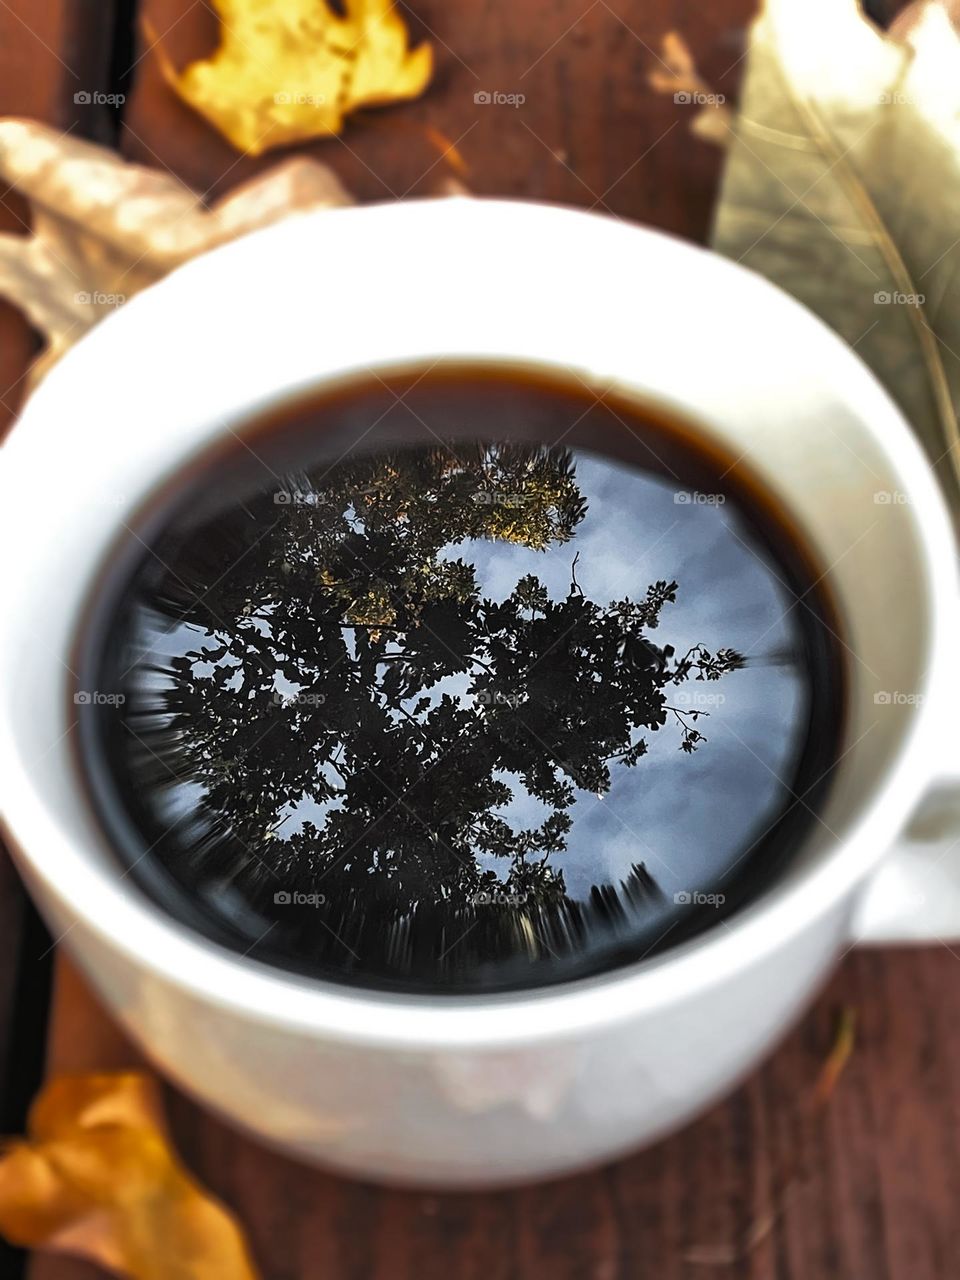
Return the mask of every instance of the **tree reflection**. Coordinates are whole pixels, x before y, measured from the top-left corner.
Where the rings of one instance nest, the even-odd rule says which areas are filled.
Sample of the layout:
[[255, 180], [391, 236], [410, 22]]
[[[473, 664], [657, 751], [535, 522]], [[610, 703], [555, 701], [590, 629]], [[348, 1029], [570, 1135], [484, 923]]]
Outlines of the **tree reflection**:
[[[186, 639], [177, 655], [139, 675], [125, 713], [132, 772], [146, 792], [165, 793], [177, 821], [157, 852], [182, 880], [217, 884], [280, 925], [280, 936], [313, 956], [403, 973], [452, 971], [518, 954], [533, 957], [570, 950], [594, 919], [612, 927], [655, 888], [640, 864], [620, 886], [597, 886], [585, 904], [568, 897], [562, 866], [577, 793], [607, 794], [615, 771], [635, 768], [646, 753], [650, 734], [666, 729], [688, 753], [701, 743], [697, 713], [673, 710], [670, 691], [689, 679], [715, 681], [744, 662], [734, 650], [696, 647], [681, 656], [651, 639], [678, 583], [658, 580], [641, 598], [595, 603], [580, 588], [573, 545], [566, 593], [554, 600], [534, 572], [520, 578], [505, 599], [484, 596], [472, 558], [479, 543], [512, 544], [537, 552], [571, 542], [588, 514], [571, 453], [561, 448], [459, 443], [377, 454], [291, 476], [160, 549], [146, 599], [156, 626]], [[283, 901], [295, 892], [325, 896], [319, 928], [316, 905]]]

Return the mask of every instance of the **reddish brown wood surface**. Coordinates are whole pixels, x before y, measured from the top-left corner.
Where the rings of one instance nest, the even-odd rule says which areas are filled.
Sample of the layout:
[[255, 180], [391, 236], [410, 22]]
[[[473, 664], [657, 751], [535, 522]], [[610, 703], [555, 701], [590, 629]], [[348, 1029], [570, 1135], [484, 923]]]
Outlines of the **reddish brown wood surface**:
[[[960, 1035], [960, 959], [941, 948], [913, 952], [852, 954], [809, 1014], [765, 1065], [734, 1095], [667, 1142], [594, 1173], [516, 1191], [475, 1195], [436, 1195], [383, 1190], [313, 1171], [260, 1148], [170, 1090], [171, 1117], [179, 1148], [195, 1172], [242, 1216], [267, 1280], [647, 1280], [955, 1280], [960, 1262]], [[51, 1071], [121, 1067], [138, 1057], [96, 1006], [69, 966], [63, 964], [50, 1061]], [[858, 1045], [832, 1101], [819, 1118], [810, 1115], [810, 1095], [835, 1033], [837, 1011], [846, 1004], [858, 1011]], [[94, 1280], [94, 1269], [56, 1258], [36, 1261], [32, 1280]], [[689, 1256], [708, 1247], [734, 1259], [716, 1266], [694, 1265]], [[778, 1215], [769, 1233], [750, 1250], [743, 1241], [773, 1213]]]
[[[433, 41], [437, 58], [436, 80], [423, 100], [355, 118], [339, 139], [326, 139], [307, 149], [335, 167], [348, 188], [361, 199], [386, 199], [430, 190], [444, 170], [424, 128], [438, 130], [457, 145], [469, 168], [467, 182], [477, 193], [534, 197], [602, 209], [702, 238], [705, 234], [720, 157], [713, 149], [686, 134], [687, 113], [646, 86], [666, 30], [683, 27], [702, 65], [703, 74], [721, 90], [734, 82], [743, 46], [743, 28], [756, 0], [728, 0], [698, 7], [679, 0], [447, 0], [411, 0], [403, 6], [413, 32]], [[257, 161], [239, 158], [219, 136], [164, 88], [152, 42], [145, 40], [122, 140], [125, 152], [141, 160], [163, 165], [202, 190], [216, 194], [270, 162], [278, 152]], [[178, 67], [213, 50], [217, 41], [217, 22], [208, 5], [180, 0], [144, 0], [149, 29]], [[476, 104], [475, 93], [494, 90], [526, 97], [521, 107]], [[286, 89], [279, 76], [276, 92]]]
[[[26, 116], [94, 138], [103, 131], [102, 113], [92, 104], [83, 108], [74, 99], [77, 94], [97, 88], [105, 80], [109, 47], [112, 40], [113, 0], [44, 0], [44, 4], [0, 4], [0, 116]], [[0, 301], [0, 437], [5, 433], [24, 396], [24, 377], [36, 343], [24, 323], [8, 304]], [[24, 204], [8, 189], [0, 189], [0, 231], [27, 234], [30, 216]]]
[[[304, 1168], [259, 1147], [170, 1090], [174, 1134], [189, 1165], [244, 1219], [266, 1280], [692, 1280], [718, 1276], [749, 1280], [954, 1280], [960, 1271], [960, 954], [938, 947], [918, 952], [854, 953], [799, 1027], [740, 1090], [676, 1137], [607, 1169], [548, 1185], [484, 1195], [423, 1195], [372, 1188]], [[702, 239], [707, 227], [720, 157], [687, 136], [685, 111], [649, 92], [644, 81], [664, 31], [676, 26], [688, 36], [708, 80], [730, 93], [751, 0], [715, 0], [709, 7], [680, 0], [410, 0], [411, 26], [434, 40], [438, 54], [437, 81], [423, 101], [352, 122], [343, 137], [308, 149], [330, 163], [358, 196], [367, 199], [432, 190], [445, 170], [423, 129], [428, 125], [455, 141], [469, 166], [468, 182], [478, 192], [560, 200], [647, 221]], [[268, 162], [239, 159], [162, 87], [154, 57], [141, 46], [120, 141], [125, 155], [168, 168], [205, 191], [220, 193]], [[38, 5], [12, 0], [0, 5], [0, 107], [74, 124], [62, 74], [35, 45], [38, 29], [52, 49], [77, 36], [72, 14], [94, 21], [87, 4]], [[110, 1068], [138, 1058], [63, 960], [51, 1025], [49, 1071]], [[217, 27], [204, 0], [146, 0], [143, 9], [178, 65], [212, 47]], [[820, 1118], [810, 1117], [809, 1094], [832, 1041], [837, 1010], [847, 1003], [858, 1011], [858, 1048], [831, 1104]], [[20, 376], [28, 345], [6, 317], [0, 330], [0, 377]], [[93, 1280], [95, 1269], [63, 1258], [36, 1258], [32, 1280]], [[526, 94], [523, 108], [477, 106], [472, 97], [480, 89]], [[706, 1248], [729, 1260], [695, 1263], [690, 1252]], [[8, 75], [17, 60], [38, 70], [24, 80]], [[771, 1222], [753, 1248], [743, 1248], [752, 1229]]]
[[[109, 42], [103, 27], [90, 21], [93, 10], [92, 0], [52, 0], [41, 7], [0, 5], [0, 116], [27, 115], [61, 127], [81, 127], [73, 97], [85, 80], [104, 76], [104, 54]], [[20, 1108], [19, 1092], [29, 1083], [33, 1060], [43, 1046], [23, 1041], [37, 1038], [37, 1027], [42, 1024], [42, 1010], [32, 1006], [45, 999], [46, 942], [29, 908], [11, 861], [0, 844], [0, 1108], [6, 1124]], [[0, 300], [0, 438], [5, 434], [23, 398], [26, 372], [37, 342], [14, 308]], [[16, 193], [0, 186], [0, 233], [28, 234], [29, 212]], [[104, 1], [97, 6], [108, 27], [112, 4]], [[0, 1254], [0, 1275], [10, 1259]], [[80, 131], [89, 132], [95, 125], [91, 118]]]

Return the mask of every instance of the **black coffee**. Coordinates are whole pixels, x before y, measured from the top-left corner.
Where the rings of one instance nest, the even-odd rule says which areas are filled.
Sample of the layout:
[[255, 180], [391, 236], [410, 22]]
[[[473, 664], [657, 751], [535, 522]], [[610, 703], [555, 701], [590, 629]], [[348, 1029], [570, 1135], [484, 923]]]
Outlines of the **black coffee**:
[[835, 625], [804, 554], [745, 471], [677, 426], [649, 419], [611, 393], [599, 399], [577, 382], [471, 368], [438, 368], [380, 379], [373, 376], [260, 423], [199, 463], [152, 503], [112, 561], [82, 636], [76, 704], [83, 770], [99, 816], [130, 875], [175, 918], [250, 958], [333, 981], [435, 993], [487, 991], [555, 983], [637, 960], [711, 925], [759, 891], [793, 854], [820, 805], [840, 733], [842, 698]]

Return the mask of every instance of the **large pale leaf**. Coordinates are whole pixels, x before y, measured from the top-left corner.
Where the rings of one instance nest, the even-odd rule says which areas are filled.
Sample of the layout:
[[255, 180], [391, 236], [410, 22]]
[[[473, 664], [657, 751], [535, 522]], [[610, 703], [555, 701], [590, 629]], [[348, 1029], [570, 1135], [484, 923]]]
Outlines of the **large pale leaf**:
[[863, 16], [855, 0], [767, 0], [752, 30], [741, 107], [729, 151], [713, 236], [715, 247], [774, 281], [811, 307], [853, 346], [886, 385], [918, 433], [951, 499], [957, 501], [958, 436], [956, 407], [960, 389], [960, 42], [942, 5], [932, 2], [916, 12], [906, 42], [883, 34]]
[[31, 235], [0, 234], [0, 295], [21, 308], [47, 340], [47, 350], [31, 371], [35, 382], [87, 329], [134, 294], [190, 258], [253, 229], [313, 209], [350, 203], [350, 199], [329, 167], [306, 157], [292, 157], [243, 185], [214, 205], [167, 173], [129, 162], [113, 151], [26, 120], [0, 119], [0, 179], [18, 189], [31, 205]]

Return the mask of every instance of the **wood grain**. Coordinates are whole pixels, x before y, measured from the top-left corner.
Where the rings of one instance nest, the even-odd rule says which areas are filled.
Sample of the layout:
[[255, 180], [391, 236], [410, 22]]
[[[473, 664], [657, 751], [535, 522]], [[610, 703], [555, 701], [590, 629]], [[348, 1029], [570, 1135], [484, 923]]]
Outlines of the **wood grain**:
[[[743, 27], [754, 8], [754, 0], [730, 0], [690, 9], [680, 0], [514, 0], [413, 0], [404, 6], [412, 32], [432, 40], [437, 54], [436, 81], [422, 100], [354, 118], [340, 139], [327, 139], [306, 149], [334, 166], [347, 187], [363, 200], [386, 199], [432, 190], [445, 170], [425, 132], [428, 125], [456, 143], [468, 166], [467, 184], [478, 193], [560, 201], [646, 221], [698, 238], [704, 238], [721, 157], [716, 150], [688, 136], [686, 111], [646, 86], [666, 30], [683, 27], [708, 79], [729, 93], [735, 82], [743, 46]], [[275, 160], [281, 151], [256, 160], [238, 158], [225, 141], [165, 88], [150, 41], [143, 41], [136, 83], [125, 119], [124, 151], [140, 160], [163, 165], [199, 189], [216, 195]], [[177, 67], [210, 52], [217, 43], [217, 24], [209, 6], [178, 0], [145, 0], [141, 12]], [[521, 107], [476, 104], [475, 93], [494, 90], [526, 97]]]
[[[235, 1208], [246, 1223], [266, 1280], [684, 1280], [729, 1276], [742, 1280], [955, 1280], [960, 1258], [960, 969], [960, 955], [941, 949], [853, 953], [798, 1028], [738, 1092], [669, 1141], [595, 1173], [512, 1192], [471, 1195], [424, 1195], [373, 1188], [311, 1170], [259, 1147], [172, 1089], [167, 1092], [178, 1147], [198, 1176]], [[423, 130], [428, 125], [458, 142], [477, 192], [559, 200], [653, 223], [696, 238], [705, 236], [719, 161], [716, 153], [689, 138], [682, 110], [646, 90], [645, 75], [665, 30], [676, 26], [687, 34], [707, 77], [720, 91], [733, 92], [749, 0], [716, 0], [708, 7], [677, 0], [596, 0], [411, 0], [412, 24], [438, 44], [438, 81], [423, 101], [353, 122], [342, 139], [312, 146], [364, 200], [433, 189], [444, 170]], [[206, 192], [221, 193], [264, 163], [238, 159], [212, 131], [170, 96], [148, 51], [129, 75], [133, 88], [120, 141], [126, 155], [170, 169]], [[139, 1060], [66, 961], [60, 960], [50, 1037], [49, 1072], [119, 1067]], [[37, 69], [36, 82], [0, 85], [5, 109], [41, 114], [63, 102], [48, 82], [55, 71], [0, 7], [0, 70], [21, 57]], [[178, 64], [213, 47], [217, 28], [206, 5], [183, 0], [146, 0], [143, 10]], [[843, 1004], [857, 1008], [859, 1045], [828, 1110], [812, 1118], [809, 1099]], [[31, 1280], [92, 1280], [99, 1272], [71, 1260], [36, 1257]], [[472, 94], [483, 88], [526, 94], [522, 109], [476, 106]], [[22, 332], [0, 371], [21, 370], [29, 346]], [[751, 1228], [773, 1216], [772, 1228], [754, 1247], [742, 1250]], [[691, 1252], [708, 1248], [731, 1260], [710, 1265], [691, 1261]], [[16, 13], [38, 20], [27, 0], [10, 0]], [[51, 15], [71, 10], [66, 0]]]
[[[0, 116], [25, 116], [93, 138], [104, 138], [109, 128], [103, 108], [74, 101], [77, 94], [105, 92], [112, 35], [113, 0], [44, 0], [44, 4], [0, 4]], [[37, 347], [35, 339], [18, 313], [5, 302], [0, 302], [0, 438], [8, 429], [24, 398], [26, 371]], [[30, 226], [27, 207], [11, 191], [0, 191], [0, 231], [26, 234]]]
[[[103, 134], [103, 117], [92, 104], [82, 113], [73, 97], [84, 89], [100, 88], [106, 76], [112, 35], [112, 0], [45, 0], [44, 5], [0, 4], [0, 116], [27, 116], [90, 136]], [[6, 850], [0, 844], [0, 1116], [5, 1130], [21, 1127], [26, 1100], [36, 1086], [42, 1064], [43, 1017], [48, 996], [49, 944], [40, 922], [26, 898]], [[6, 434], [23, 402], [26, 372], [38, 346], [35, 337], [16, 310], [0, 300], [0, 439]], [[0, 233], [22, 234], [29, 232], [29, 210], [16, 194], [6, 189], [0, 190]], [[0, 1276], [12, 1275], [18, 1266], [17, 1253], [0, 1243]]]
[[[171, 1089], [167, 1095], [179, 1150], [199, 1177], [240, 1214], [267, 1280], [674, 1280], [736, 1276], [738, 1280], [954, 1280], [960, 1255], [960, 980], [960, 956], [938, 949], [852, 953], [801, 1024], [746, 1084], [684, 1131], [646, 1151], [593, 1173], [509, 1192], [447, 1195], [402, 1192], [362, 1185], [304, 1167], [258, 1146]], [[62, 963], [49, 1067], [52, 1072], [125, 1067], [140, 1057], [111, 1024], [70, 966]], [[818, 1116], [811, 1108], [812, 1091], [835, 1034], [838, 1011], [846, 1005], [857, 1010], [858, 1044], [829, 1106]], [[31, 1280], [93, 1280], [94, 1270], [65, 1259], [36, 1259]], [[743, 1241], [770, 1213], [779, 1214], [768, 1235], [749, 1250]], [[732, 1260], [719, 1265], [695, 1265], [690, 1257], [709, 1249]]]

